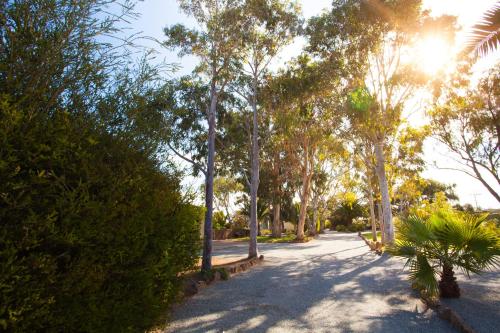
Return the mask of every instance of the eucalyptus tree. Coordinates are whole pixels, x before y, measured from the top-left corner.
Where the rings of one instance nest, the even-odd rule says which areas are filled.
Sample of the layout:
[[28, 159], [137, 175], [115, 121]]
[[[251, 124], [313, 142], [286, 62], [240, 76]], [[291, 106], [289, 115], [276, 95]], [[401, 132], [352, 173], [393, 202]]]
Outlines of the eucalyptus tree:
[[244, 37], [244, 55], [241, 66], [241, 77], [235, 89], [248, 103], [252, 111], [251, 150], [250, 159], [251, 163], [250, 182], [250, 232], [249, 257], [257, 257], [257, 203], [259, 183], [259, 122], [258, 117], [259, 91], [261, 87], [263, 77], [272, 61], [286, 45], [290, 44], [299, 31], [300, 25], [300, 8], [295, 1], [285, 0], [246, 0], [244, 10], [247, 19], [246, 29], [241, 32]]
[[[260, 91], [260, 100], [262, 105], [262, 109], [260, 114], [261, 124], [261, 152], [260, 157], [262, 161], [263, 167], [268, 169], [271, 180], [270, 189], [272, 200], [272, 210], [273, 214], [272, 223], [272, 236], [276, 238], [281, 237], [282, 231], [281, 219], [283, 202], [287, 200], [287, 193], [293, 192], [296, 184], [295, 180], [297, 176], [298, 162], [295, 155], [295, 150], [287, 133], [286, 119], [289, 105], [287, 105], [285, 97], [280, 89], [282, 81], [280, 75], [272, 75], [270, 74], [266, 76], [266, 83]], [[259, 201], [261, 196], [259, 193]]]
[[338, 122], [334, 121], [335, 117], [336, 104], [339, 97], [335, 88], [339, 78], [331, 73], [328, 67], [324, 68], [324, 63], [313, 62], [307, 55], [302, 55], [292, 62], [287, 70], [281, 73], [274, 86], [282, 106], [277, 110], [281, 110], [276, 126], [281, 126], [289, 143], [290, 154], [295, 156], [300, 174], [300, 188], [299, 192], [300, 208], [297, 235], [298, 240], [304, 240], [304, 230], [311, 190], [311, 183], [318, 160], [329, 151], [335, 142], [334, 135]]
[[351, 85], [358, 100], [355, 107], [358, 111], [350, 123], [369, 120], [372, 125], [363, 127], [368, 131], [364, 134], [373, 144], [376, 161], [375, 169], [382, 198], [382, 208], [387, 242], [394, 242], [394, 230], [392, 219], [390, 190], [388, 181], [386, 148], [402, 121], [406, 103], [430, 78], [426, 77], [405, 59], [411, 59], [412, 51], [411, 47], [420, 35], [430, 33], [438, 27], [443, 28], [441, 32], [451, 33], [454, 21], [449, 17], [430, 19], [421, 8], [421, 0], [376, 1], [348, 0], [334, 2], [332, 10], [312, 19], [310, 23], [310, 49], [326, 58], [339, 57], [344, 59], [343, 64], [357, 65], [351, 75], [346, 77], [347, 84]]
[[214, 179], [214, 190], [215, 200], [217, 208], [225, 213], [227, 222], [230, 223], [232, 222], [231, 214], [230, 210], [231, 206], [234, 202], [231, 201], [231, 197], [238, 193], [242, 192], [243, 188], [242, 184], [238, 182], [236, 178], [228, 177], [221, 176]]
[[430, 132], [428, 126], [424, 126], [419, 128], [411, 127], [404, 123], [394, 136], [390, 145], [391, 149], [386, 149], [386, 156], [388, 156], [388, 164], [387, 168], [389, 185], [391, 189], [391, 193], [394, 203], [398, 204], [399, 214], [407, 213], [412, 199], [419, 195], [415, 190], [415, 185], [418, 184], [425, 167], [424, 152], [424, 142], [429, 136]]
[[327, 163], [325, 156], [321, 156], [318, 160], [318, 162], [315, 167], [315, 171], [311, 182], [312, 204], [312, 218], [308, 227], [310, 237], [311, 236], [315, 236], [317, 232], [318, 224], [319, 219], [320, 230], [319, 231], [320, 233], [324, 230], [323, 211], [320, 206], [321, 202], [326, 202], [325, 197], [329, 193], [329, 188], [332, 182], [332, 179], [328, 173]]
[[500, 201], [500, 178], [499, 174], [500, 162], [500, 65], [496, 64], [475, 86], [470, 84], [470, 79], [467, 67], [460, 69], [449, 81], [442, 92], [437, 104], [430, 112], [432, 120], [432, 129], [434, 136], [448, 148], [458, 166], [440, 168], [458, 170], [479, 181], [499, 203]]
[[[281, 223], [281, 204], [283, 188], [287, 180], [291, 175], [290, 170], [293, 164], [287, 164], [287, 151], [285, 145], [286, 139], [280, 126], [276, 126], [276, 120], [274, 117], [278, 111], [274, 106], [266, 105], [268, 94], [264, 93], [260, 95], [263, 97], [263, 108], [261, 113], [261, 117], [268, 120], [261, 125], [261, 133], [266, 139], [261, 144], [261, 151], [260, 155], [261, 163], [261, 168], [267, 171], [269, 191], [271, 196], [272, 216], [272, 226], [271, 224], [272, 237], [277, 238], [281, 237], [282, 232]], [[259, 202], [261, 199], [261, 193], [259, 190]]]
[[205, 203], [206, 209], [204, 229], [204, 236], [202, 266], [202, 271], [211, 270], [212, 238], [213, 193], [213, 184], [215, 172], [215, 153], [217, 109], [219, 99], [224, 90], [234, 73], [234, 64], [241, 57], [242, 43], [242, 32], [247, 30], [243, 1], [235, 0], [178, 0], [180, 8], [188, 15], [195, 19], [199, 27], [198, 29], [191, 29], [179, 24], [164, 29], [167, 40], [163, 43], [167, 48], [180, 48], [179, 57], [190, 54], [199, 58], [200, 62], [196, 69], [208, 82], [209, 92], [206, 108], [206, 117], [208, 124], [207, 151], [207, 163], [205, 172]]
[[[356, 145], [357, 147], [356, 155], [360, 157], [360, 163], [364, 169], [364, 178], [365, 186], [364, 191], [366, 194], [368, 201], [372, 234], [373, 241], [377, 242], [377, 229], [376, 222], [375, 207], [374, 192], [377, 186], [374, 181], [375, 179], [375, 164], [374, 151], [373, 146], [370, 141], [366, 140], [361, 140], [361, 142]], [[380, 221], [380, 226], [382, 232], [383, 230], [383, 221]]]

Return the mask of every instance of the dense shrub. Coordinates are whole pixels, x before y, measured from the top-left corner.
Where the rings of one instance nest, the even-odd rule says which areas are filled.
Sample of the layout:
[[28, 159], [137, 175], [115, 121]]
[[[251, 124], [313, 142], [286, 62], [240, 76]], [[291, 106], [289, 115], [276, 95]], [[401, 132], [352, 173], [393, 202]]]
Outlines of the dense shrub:
[[269, 229], [261, 229], [260, 232], [262, 236], [268, 236], [272, 235], [272, 231]]
[[365, 229], [364, 225], [356, 224], [352, 224], [347, 227], [347, 230], [350, 232], [357, 232], [364, 231]]
[[249, 236], [249, 227], [248, 229], [249, 220], [247, 216], [240, 214], [236, 214], [233, 218], [231, 229], [232, 231], [232, 236], [236, 238], [244, 237]]
[[347, 229], [347, 227], [343, 225], [337, 225], [335, 228], [336, 231], [339, 232], [345, 232]]
[[363, 231], [367, 229], [371, 226], [367, 218], [357, 218], [355, 219], [354, 219], [352, 224], [354, 231]]
[[180, 192], [178, 176], [160, 170], [157, 162], [125, 141], [112, 136], [91, 121], [89, 117], [77, 116], [62, 112], [50, 116], [40, 115], [35, 117], [10, 106], [7, 98], [0, 101], [0, 255], [0, 326], [3, 330], [15, 332], [112, 332], [141, 331], [149, 327], [176, 295], [179, 273], [194, 266], [198, 253], [198, 247], [200, 210], [184, 202]]

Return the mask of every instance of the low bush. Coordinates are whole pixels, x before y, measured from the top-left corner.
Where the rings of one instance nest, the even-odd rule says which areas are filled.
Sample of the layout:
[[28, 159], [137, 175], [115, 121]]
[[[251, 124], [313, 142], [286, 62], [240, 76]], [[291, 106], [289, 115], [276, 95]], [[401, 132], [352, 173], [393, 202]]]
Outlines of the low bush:
[[355, 224], [348, 226], [348, 230], [351, 232], [360, 232], [366, 230], [366, 226], [363, 224]]
[[347, 231], [347, 227], [343, 225], [337, 225], [335, 228], [336, 231], [339, 232], [343, 232]]
[[268, 229], [261, 229], [260, 231], [262, 236], [267, 236], [272, 234], [272, 231]]
[[370, 225], [370, 223], [368, 219], [363, 217], [359, 217], [354, 219], [353, 218], [352, 225], [355, 226], [355, 231], [362, 231], [367, 229]]

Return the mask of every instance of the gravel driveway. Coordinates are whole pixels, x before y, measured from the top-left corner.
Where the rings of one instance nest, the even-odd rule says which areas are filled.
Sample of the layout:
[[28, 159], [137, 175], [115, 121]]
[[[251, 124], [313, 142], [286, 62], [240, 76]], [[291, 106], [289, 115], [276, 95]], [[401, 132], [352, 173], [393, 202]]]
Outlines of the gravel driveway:
[[[165, 332], [375, 332], [454, 332], [453, 328], [446, 322], [438, 318], [432, 310], [427, 310], [410, 287], [402, 268], [403, 261], [385, 255], [379, 256], [371, 252], [356, 234], [333, 233], [322, 235], [319, 239], [303, 244], [259, 244], [259, 252], [265, 256], [264, 263], [227, 281], [217, 282], [172, 310], [171, 321]], [[234, 242], [217, 242], [214, 254], [226, 256], [244, 256], [247, 250], [247, 244]]]

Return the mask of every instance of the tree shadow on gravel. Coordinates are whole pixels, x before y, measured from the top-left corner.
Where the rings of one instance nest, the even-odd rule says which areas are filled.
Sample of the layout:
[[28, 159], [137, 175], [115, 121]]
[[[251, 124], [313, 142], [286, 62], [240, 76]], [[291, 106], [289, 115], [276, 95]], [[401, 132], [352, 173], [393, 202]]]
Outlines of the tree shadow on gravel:
[[441, 301], [456, 311], [477, 333], [486, 333], [498, 331], [498, 327], [500, 323], [500, 295], [498, 290], [500, 290], [500, 269], [484, 273], [480, 275], [472, 275], [470, 280], [463, 274], [457, 274], [458, 282], [461, 289], [461, 297], [457, 299], [444, 299]]
[[[306, 260], [295, 260], [284, 262], [267, 262], [243, 274], [233, 277], [230, 281], [216, 284], [205, 290], [174, 311], [174, 320], [166, 332], [266, 332], [279, 328], [288, 332], [320, 331], [337, 332], [392, 331], [407, 322], [411, 331], [421, 331], [432, 332], [429, 321], [416, 309], [409, 308], [408, 297], [413, 293], [408, 282], [402, 275], [402, 264], [386, 255], [380, 256], [360, 249], [360, 243], [353, 242], [354, 247], [326, 254], [311, 257]], [[336, 255], [345, 255], [349, 251], [356, 251], [355, 255], [343, 258]], [[437, 324], [442, 333], [447, 331], [447, 327]], [[380, 317], [380, 307], [388, 311]]]

